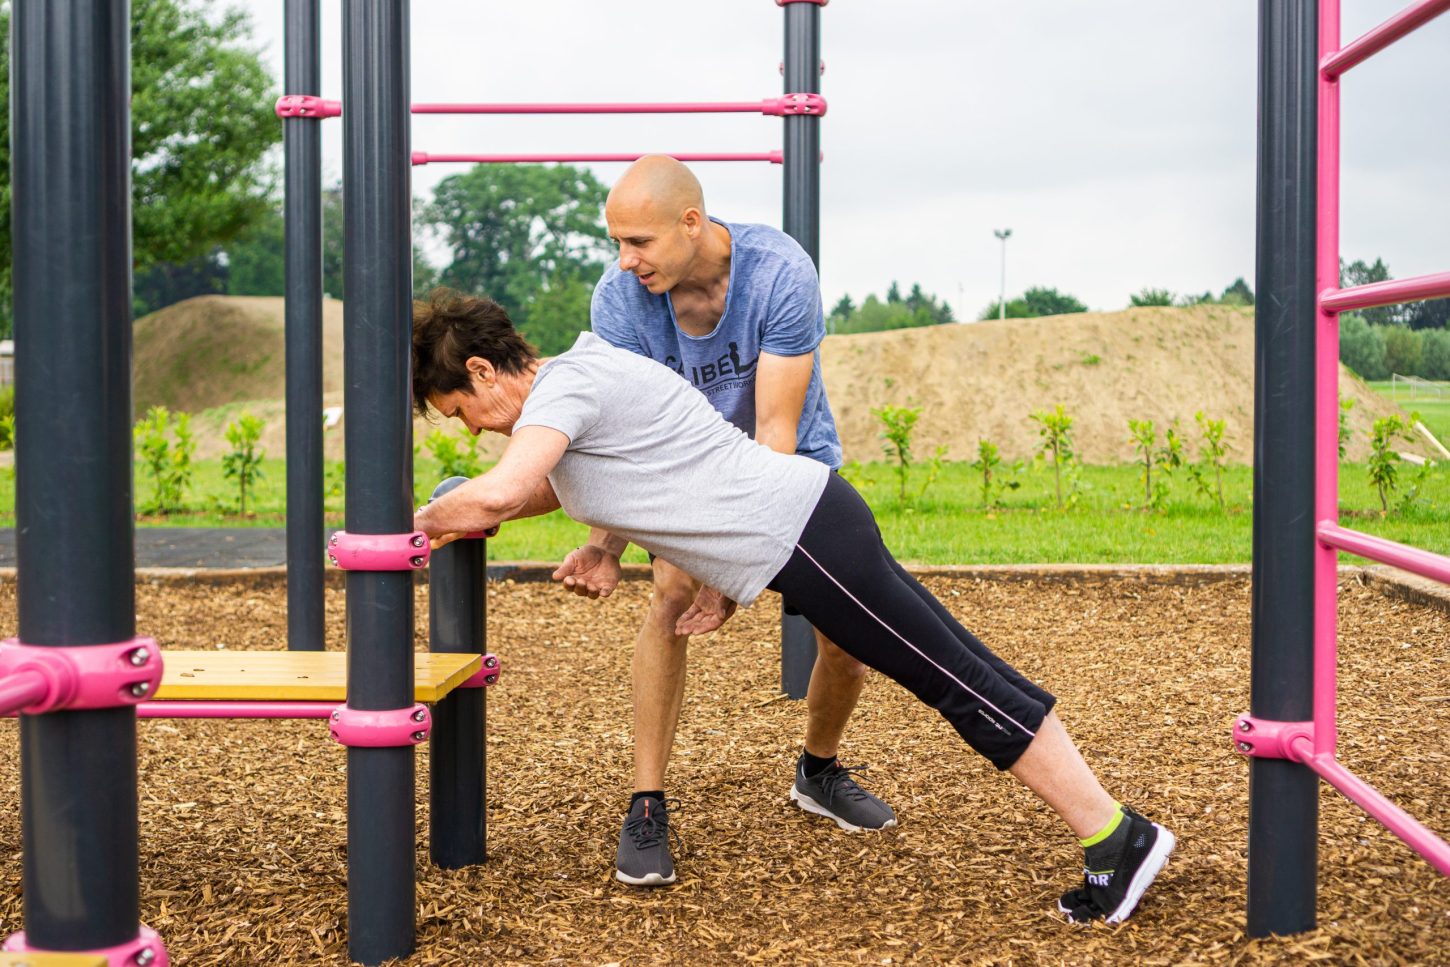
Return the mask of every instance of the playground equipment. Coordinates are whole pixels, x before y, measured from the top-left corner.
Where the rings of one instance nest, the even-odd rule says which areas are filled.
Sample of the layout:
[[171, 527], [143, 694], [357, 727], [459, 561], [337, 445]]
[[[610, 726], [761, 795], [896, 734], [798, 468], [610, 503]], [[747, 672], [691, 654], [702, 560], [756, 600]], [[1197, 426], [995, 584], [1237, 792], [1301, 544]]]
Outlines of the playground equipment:
[[[426, 538], [413, 532], [410, 397], [411, 242], [407, 0], [344, 5], [344, 155], [346, 274], [346, 521], [327, 554], [347, 574], [348, 654], [304, 654], [322, 649], [321, 284], [320, 119], [329, 113], [312, 105], [319, 82], [318, 0], [287, 0], [286, 84], [297, 95], [280, 108], [286, 142], [288, 561], [288, 653], [163, 653], [154, 640], [136, 635], [132, 504], [128, 5], [117, 0], [16, 0], [12, 15], [14, 289], [17, 341], [17, 526], [19, 635], [0, 648], [0, 714], [19, 713], [26, 929], [4, 945], [30, 962], [162, 967], [169, 961], [160, 936], [139, 923], [136, 721], [138, 717], [327, 718], [332, 735], [348, 748], [348, 955], [371, 965], [414, 949], [414, 746], [430, 738], [431, 858], [446, 867], [484, 860], [484, 686], [498, 680], [498, 660], [480, 653], [484, 636], [484, 536], [474, 534], [430, 555]], [[827, 0], [776, 0], [786, 10], [785, 97], [752, 107], [784, 118], [785, 227], [816, 259], [819, 209], [819, 9]], [[808, 624], [785, 628], [782, 679], [803, 696], [816, 646]], [[412, 572], [431, 564], [430, 656], [413, 652]], [[739, 110], [733, 103], [685, 106], [689, 110]]]
[[[341, 101], [320, 97], [320, 30], [315, 1], [288, 0], [286, 23], [286, 93], [275, 104], [285, 135], [287, 308], [288, 623], [290, 649], [322, 647], [322, 570], [314, 549], [322, 528], [323, 476], [321, 449], [321, 162], [316, 122], [341, 116], [347, 124], [349, 102], [371, 111], [366, 101], [346, 93]], [[775, 0], [784, 10], [783, 95], [756, 101], [607, 103], [408, 103], [405, 94], [389, 93], [400, 102], [389, 109], [427, 115], [502, 114], [542, 115], [648, 113], [653, 114], [754, 113], [783, 118], [783, 149], [763, 152], [663, 152], [685, 162], [767, 162], [783, 166], [783, 230], [795, 239], [819, 268], [820, 164], [820, 120], [828, 108], [820, 92], [820, 10], [829, 0]], [[817, 652], [813, 629], [801, 617], [782, 612], [781, 688], [792, 699], [804, 699]], [[633, 162], [644, 153], [438, 153], [405, 151], [413, 165], [444, 163], [544, 163]], [[397, 252], [406, 252], [408, 239], [392, 228], [388, 235]], [[396, 190], [407, 196], [407, 180], [392, 173]], [[407, 143], [406, 124], [393, 137]], [[348, 403], [351, 426], [361, 417]], [[371, 176], [365, 167], [357, 176]]]
[[1450, 846], [1336, 761], [1336, 556], [1339, 549], [1450, 583], [1450, 559], [1338, 526], [1337, 434], [1338, 313], [1364, 308], [1450, 295], [1450, 272], [1342, 289], [1339, 285], [1339, 82], [1344, 73], [1449, 9], [1450, 0], [1420, 0], [1350, 44], [1340, 47], [1340, 0], [1261, 0], [1255, 452], [1255, 492], [1251, 712], [1234, 723], [1234, 746], [1250, 758], [1248, 925], [1250, 935], [1300, 932], [1315, 927], [1319, 777], [1323, 778], [1407, 843], [1443, 873], [1450, 875]]

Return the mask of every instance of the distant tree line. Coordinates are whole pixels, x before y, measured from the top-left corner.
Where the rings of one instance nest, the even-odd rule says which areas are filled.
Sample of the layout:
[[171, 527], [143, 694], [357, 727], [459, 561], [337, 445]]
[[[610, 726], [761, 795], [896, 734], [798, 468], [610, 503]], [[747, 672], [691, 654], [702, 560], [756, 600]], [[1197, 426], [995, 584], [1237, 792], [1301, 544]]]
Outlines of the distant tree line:
[[955, 322], [951, 307], [933, 295], [925, 293], [919, 283], [913, 284], [908, 295], [903, 298], [898, 282], [892, 281], [883, 300], [870, 293], [861, 305], [856, 306], [849, 294], [843, 295], [831, 310], [828, 317], [828, 331], [839, 334], [891, 330], [943, 324]]
[[[1397, 374], [1435, 380], [1450, 380], [1450, 299], [1437, 299], [1400, 305], [1372, 308], [1340, 316], [1340, 358], [1343, 363], [1364, 379], [1381, 380]], [[1392, 276], [1382, 259], [1376, 258], [1372, 264], [1361, 260], [1347, 263], [1341, 260], [1340, 286], [1347, 287], [1391, 280]]]

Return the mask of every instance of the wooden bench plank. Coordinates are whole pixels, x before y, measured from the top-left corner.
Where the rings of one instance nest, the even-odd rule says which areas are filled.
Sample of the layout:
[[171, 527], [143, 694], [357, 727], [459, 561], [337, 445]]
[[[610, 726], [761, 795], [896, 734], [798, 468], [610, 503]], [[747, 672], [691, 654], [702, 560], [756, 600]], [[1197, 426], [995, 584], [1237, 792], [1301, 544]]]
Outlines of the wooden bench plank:
[[[204, 700], [271, 701], [344, 701], [346, 697], [346, 654], [342, 652], [268, 651], [195, 651], [163, 650], [164, 673], [154, 701]], [[429, 703], [438, 701], [481, 668], [481, 655], [414, 652], [415, 701]]]
[[78, 953], [35, 952], [37, 953], [0, 953], [0, 967], [107, 967], [107, 958], [102, 955]]

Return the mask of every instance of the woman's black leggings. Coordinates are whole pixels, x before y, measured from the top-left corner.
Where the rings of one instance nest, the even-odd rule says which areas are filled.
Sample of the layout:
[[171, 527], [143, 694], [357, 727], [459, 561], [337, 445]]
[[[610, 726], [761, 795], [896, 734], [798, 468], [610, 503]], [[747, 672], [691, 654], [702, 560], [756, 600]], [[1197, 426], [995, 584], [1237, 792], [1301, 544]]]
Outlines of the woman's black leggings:
[[938, 710], [970, 745], [999, 769], [1009, 769], [1025, 750], [1056, 700], [1052, 695], [1025, 679], [955, 620], [943, 605], [898, 563], [885, 546], [869, 507], [849, 484], [833, 473], [788, 562], [768, 585], [834, 643], [861, 662], [891, 677], [928, 705]]

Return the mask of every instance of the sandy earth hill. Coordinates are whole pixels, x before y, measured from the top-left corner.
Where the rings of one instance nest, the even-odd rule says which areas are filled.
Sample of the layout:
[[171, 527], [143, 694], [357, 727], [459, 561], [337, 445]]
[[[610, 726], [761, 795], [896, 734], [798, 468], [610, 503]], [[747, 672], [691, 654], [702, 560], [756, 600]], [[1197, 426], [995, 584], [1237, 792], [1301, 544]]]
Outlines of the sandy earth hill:
[[[1196, 441], [1195, 411], [1226, 420], [1232, 460], [1250, 460], [1253, 399], [1253, 313], [1225, 307], [1149, 308], [828, 337], [822, 349], [823, 372], [848, 459], [880, 459], [879, 424], [870, 411], [885, 404], [921, 406], [915, 451], [922, 456], [945, 444], [949, 459], [974, 459], [979, 439], [991, 439], [1008, 459], [1030, 456], [1039, 438], [1030, 413], [1062, 403], [1074, 417], [1077, 452], [1086, 463], [1131, 460], [1127, 420], [1180, 421], [1189, 440]], [[136, 321], [136, 412], [157, 402], [195, 414], [199, 457], [222, 453], [224, 425], [244, 409], [267, 421], [262, 447], [274, 457], [285, 453], [282, 298], [210, 296], [187, 300]], [[1372, 419], [1396, 410], [1346, 370], [1341, 370], [1341, 394], [1360, 401], [1351, 413], [1354, 458], [1362, 460]], [[342, 403], [342, 305], [330, 299], [324, 307], [324, 400], [329, 406]], [[342, 457], [343, 433], [340, 426], [324, 436], [328, 458]], [[420, 442], [434, 427], [419, 420], [414, 433]], [[502, 441], [488, 441], [484, 452], [496, 456]]]

